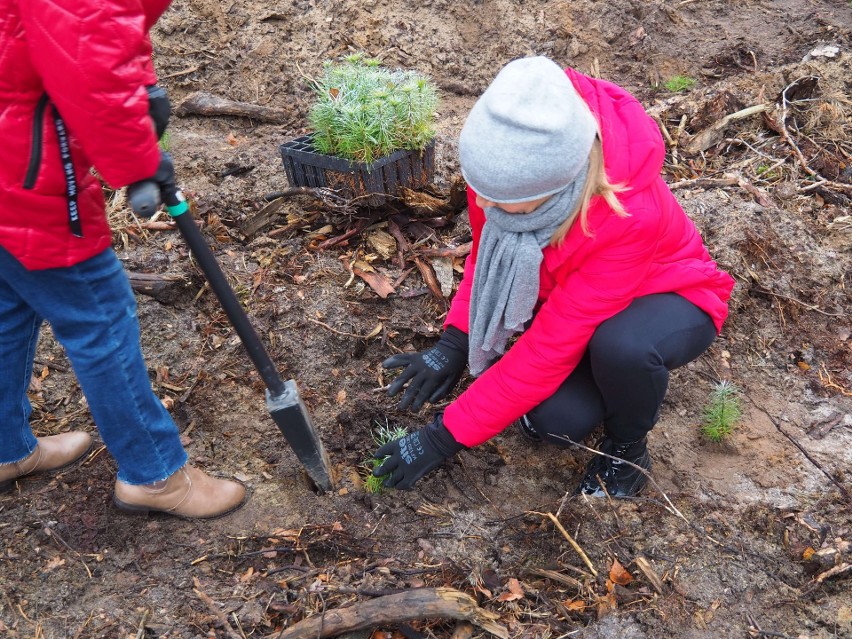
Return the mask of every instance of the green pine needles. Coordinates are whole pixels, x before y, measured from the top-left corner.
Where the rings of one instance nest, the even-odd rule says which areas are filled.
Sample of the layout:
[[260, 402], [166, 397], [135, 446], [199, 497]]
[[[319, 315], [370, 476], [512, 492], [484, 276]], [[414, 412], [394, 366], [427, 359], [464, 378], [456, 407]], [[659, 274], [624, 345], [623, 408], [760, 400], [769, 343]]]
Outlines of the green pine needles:
[[742, 415], [740, 389], [730, 381], [724, 380], [716, 384], [710, 395], [708, 403], [704, 407], [701, 431], [704, 437], [715, 443], [720, 443], [731, 435], [737, 426]]
[[360, 162], [370, 163], [397, 150], [422, 150], [435, 135], [434, 117], [438, 102], [437, 91], [427, 78], [413, 71], [389, 70], [380, 66], [380, 61], [355, 54], [346, 57], [340, 64], [326, 62], [323, 75], [319, 80], [310, 80], [316, 95], [316, 101], [309, 114], [309, 120], [314, 132], [313, 143], [318, 152]]
[[[380, 447], [385, 444], [404, 437], [407, 433], [407, 429], [403, 426], [391, 426], [386, 419], [384, 425], [377, 421], [373, 434], [373, 438], [376, 444]], [[385, 459], [371, 459], [363, 464], [367, 472], [366, 478], [364, 483], [366, 492], [373, 494], [382, 492], [383, 488], [383, 482], [387, 479], [388, 475], [384, 475], [380, 477], [376, 477], [372, 474], [372, 470], [382, 464]]]
[[677, 75], [663, 82], [663, 86], [669, 91], [674, 93], [683, 92], [691, 89], [696, 84], [696, 80], [688, 76], [681, 75]]

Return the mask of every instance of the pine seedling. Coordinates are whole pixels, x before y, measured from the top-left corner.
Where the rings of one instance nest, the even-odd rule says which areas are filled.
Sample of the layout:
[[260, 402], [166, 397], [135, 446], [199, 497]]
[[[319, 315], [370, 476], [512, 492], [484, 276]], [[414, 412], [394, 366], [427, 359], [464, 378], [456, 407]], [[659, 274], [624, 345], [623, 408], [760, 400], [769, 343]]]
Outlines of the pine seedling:
[[382, 67], [378, 60], [366, 58], [361, 54], [346, 56], [340, 64], [325, 63], [323, 76], [310, 82], [317, 98], [308, 116], [313, 130], [313, 144], [318, 152], [360, 162], [370, 163], [397, 150], [422, 150], [435, 135], [434, 116], [438, 102], [437, 91], [427, 78], [413, 71], [392, 70]]
[[690, 77], [682, 75], [676, 75], [663, 83], [663, 86], [669, 91], [675, 93], [686, 91], [692, 88], [696, 84], [696, 80]]
[[717, 383], [711, 392], [708, 402], [704, 407], [701, 431], [704, 437], [715, 443], [720, 443], [731, 435], [737, 426], [741, 417], [741, 398], [740, 389], [734, 384], [726, 379]]
[[[407, 434], [407, 428], [403, 426], [391, 426], [386, 419], [384, 425], [376, 420], [376, 427], [373, 432], [373, 440], [379, 448], [385, 444], [403, 437]], [[382, 492], [383, 488], [383, 482], [387, 479], [388, 475], [384, 475], [380, 477], [375, 477], [371, 472], [383, 463], [385, 458], [381, 459], [371, 459], [364, 463], [367, 474], [365, 481], [365, 490], [369, 493], [374, 494]]]

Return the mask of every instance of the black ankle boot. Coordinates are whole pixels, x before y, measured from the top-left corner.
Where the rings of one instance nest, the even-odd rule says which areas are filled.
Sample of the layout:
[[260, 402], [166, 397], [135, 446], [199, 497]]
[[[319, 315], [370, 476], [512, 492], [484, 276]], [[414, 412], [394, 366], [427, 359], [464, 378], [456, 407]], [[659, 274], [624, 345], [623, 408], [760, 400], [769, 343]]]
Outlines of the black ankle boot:
[[542, 437], [532, 424], [526, 413], [520, 417], [518, 421], [518, 425], [522, 435], [528, 440], [535, 443], [540, 443], [543, 441]]
[[648, 481], [646, 475], [624, 461], [630, 462], [646, 470], [651, 470], [651, 461], [647, 448], [647, 438], [635, 442], [617, 443], [606, 436], [599, 446], [600, 451], [618, 459], [595, 455], [589, 464], [576, 494], [603, 497], [607, 493], [612, 497], [628, 497], [637, 495]]

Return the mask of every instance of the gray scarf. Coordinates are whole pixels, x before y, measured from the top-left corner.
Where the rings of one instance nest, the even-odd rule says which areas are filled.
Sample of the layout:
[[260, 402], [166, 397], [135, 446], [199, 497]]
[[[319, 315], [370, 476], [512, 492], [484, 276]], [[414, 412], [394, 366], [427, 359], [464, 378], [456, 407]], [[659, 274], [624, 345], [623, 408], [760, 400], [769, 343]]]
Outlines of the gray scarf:
[[480, 238], [470, 304], [469, 363], [471, 374], [478, 376], [487, 369], [496, 358], [504, 353], [508, 339], [515, 333], [521, 331], [532, 316], [539, 292], [542, 251], [560, 225], [577, 206], [588, 171], [587, 164], [567, 188], [557, 193], [529, 214], [511, 214], [497, 207], [484, 208], [486, 221]]

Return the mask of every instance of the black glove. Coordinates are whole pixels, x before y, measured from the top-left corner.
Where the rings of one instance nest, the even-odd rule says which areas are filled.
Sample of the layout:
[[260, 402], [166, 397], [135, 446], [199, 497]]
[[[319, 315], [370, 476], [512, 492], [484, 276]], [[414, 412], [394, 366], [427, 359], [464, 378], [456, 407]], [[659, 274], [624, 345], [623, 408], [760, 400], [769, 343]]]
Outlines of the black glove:
[[146, 87], [149, 103], [149, 114], [154, 124], [156, 135], [158, 140], [162, 137], [168, 125], [171, 112], [171, 106], [166, 91], [158, 85], [154, 84]]
[[171, 206], [178, 202], [178, 190], [173, 162], [169, 154], [161, 151], [159, 164], [156, 173], [148, 179], [128, 185], [127, 198], [135, 214], [147, 218], [153, 216], [159, 208], [161, 202]]
[[449, 326], [434, 347], [422, 352], [398, 354], [386, 359], [381, 366], [385, 368], [404, 368], [388, 389], [388, 396], [395, 396], [410, 379], [410, 381], [400, 403], [400, 409], [406, 409], [411, 405], [412, 410], [416, 412], [422, 407], [424, 402], [435, 403], [450, 393], [462, 376], [468, 357], [468, 335], [454, 326]]
[[384, 445], [373, 454], [376, 459], [388, 458], [378, 467], [373, 470], [373, 476], [380, 477], [391, 474], [383, 483], [384, 486], [404, 490], [412, 488], [415, 483], [426, 474], [466, 447], [457, 442], [443, 424], [442, 413], [438, 413], [431, 423], [417, 431]]

